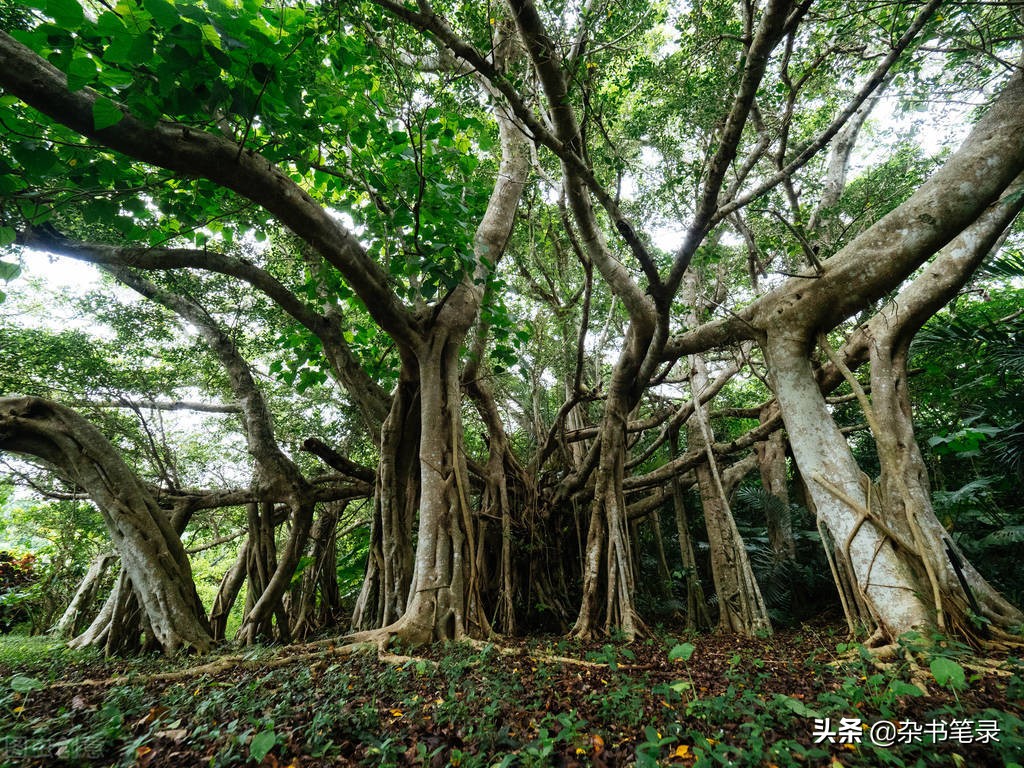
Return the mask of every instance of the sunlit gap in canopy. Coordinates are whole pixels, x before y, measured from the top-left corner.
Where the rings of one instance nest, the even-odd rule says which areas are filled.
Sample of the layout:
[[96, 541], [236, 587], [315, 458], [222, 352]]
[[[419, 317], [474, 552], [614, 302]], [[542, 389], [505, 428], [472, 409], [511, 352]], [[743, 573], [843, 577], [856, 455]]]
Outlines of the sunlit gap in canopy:
[[[78, 330], [98, 339], [112, 340], [116, 335], [113, 329], [90, 318], [75, 307], [75, 300], [82, 298], [90, 292], [103, 289], [100, 271], [96, 266], [31, 248], [20, 249], [19, 259], [22, 269], [21, 275], [6, 285], [7, 300], [4, 307], [4, 322], [22, 325], [23, 323], [53, 331]], [[129, 290], [119, 286], [115, 288], [121, 298], [135, 295]]]

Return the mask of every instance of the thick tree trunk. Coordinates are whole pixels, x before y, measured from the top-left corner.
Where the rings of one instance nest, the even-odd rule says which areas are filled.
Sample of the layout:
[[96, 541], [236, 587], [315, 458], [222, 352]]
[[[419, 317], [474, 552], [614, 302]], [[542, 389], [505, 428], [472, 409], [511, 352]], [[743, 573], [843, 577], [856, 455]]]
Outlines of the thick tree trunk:
[[421, 419], [416, 364], [403, 360], [399, 383], [393, 396], [390, 410], [381, 430], [381, 451], [376, 480], [369, 552], [365, 577], [353, 614], [351, 627], [353, 631], [375, 629], [394, 623], [404, 612], [408, 601], [413, 569], [413, 529], [419, 502], [419, 440]]
[[114, 545], [121, 557], [122, 566], [131, 579], [156, 642], [169, 654], [185, 646], [207, 651], [212, 640], [203, 608], [195, 588], [187, 555], [167, 515], [158, 505], [148, 490], [96, 428], [72, 410], [51, 401], [29, 398], [0, 398], [0, 450], [36, 456], [54, 466], [58, 472], [88, 492], [100, 509]]
[[241, 354], [233, 338], [191, 297], [166, 290], [143, 278], [122, 265], [104, 267], [119, 280], [143, 295], [167, 307], [194, 326], [221, 362], [241, 409], [243, 427], [249, 452], [256, 463], [252, 486], [258, 498], [282, 498], [292, 517], [292, 531], [284, 556], [274, 569], [274, 512], [272, 503], [264, 503], [249, 509], [249, 542], [247, 574], [250, 585], [247, 595], [246, 615], [236, 638], [250, 644], [261, 637], [269, 637], [272, 616], [278, 616], [277, 628], [279, 640], [289, 639], [289, 627], [282, 600], [307, 539], [312, 519], [313, 504], [308, 484], [294, 463], [277, 444], [269, 408], [247, 362]]
[[[945, 607], [952, 608], [956, 627], [971, 636], [968, 615], [975, 612], [1002, 629], [1020, 621], [1021, 613], [1004, 601], [974, 570], [950, 540], [931, 509], [926, 469], [913, 435], [906, 369], [910, 340], [923, 323], [956, 293], [1024, 205], [1019, 196], [1024, 177], [1012, 180], [1002, 198], [978, 213], [978, 218], [940, 251], [922, 273], [862, 329], [870, 360], [874, 405], [822, 337], [822, 347], [854, 388], [875, 437], [882, 468], [881, 484], [874, 486], [860, 472], [844, 439], [833, 421], [812, 372], [806, 332], [782, 323], [770, 331], [765, 351], [795, 459], [817, 509], [824, 544], [834, 542], [831, 563], [851, 626], [868, 614], [881, 639], [893, 639], [905, 631], [945, 623]], [[987, 119], [999, 117], [995, 106]]]
[[834, 422], [811, 367], [807, 345], [788, 336], [777, 338], [769, 337], [765, 352], [775, 391], [793, 451], [820, 520], [836, 547], [835, 558], [842, 567], [849, 568], [856, 586], [855, 597], [863, 602], [876, 627], [891, 639], [908, 630], [925, 628], [931, 623], [928, 609], [917, 594], [917, 583], [900, 544], [884, 534], [865, 518], [870, 496], [844, 436]]
[[[510, 236], [529, 167], [529, 146], [519, 126], [499, 108], [494, 114], [501, 144], [501, 162], [486, 210], [474, 234], [473, 249], [476, 266], [440, 303], [415, 318], [416, 332], [400, 344], [404, 358], [415, 359], [419, 392], [419, 440], [417, 460], [419, 476], [419, 515], [413, 571], [404, 611], [397, 620], [363, 636], [383, 638], [393, 634], [410, 643], [488, 634], [492, 631], [481, 600], [477, 553], [478, 541], [473, 512], [470, 508], [468, 475], [463, 447], [459, 361], [460, 348], [479, 313], [485, 285], [501, 259]], [[500, 68], [519, 50], [513, 45], [498, 45]], [[364, 585], [363, 604], [370, 605], [374, 591], [372, 583]], [[379, 525], [382, 543], [385, 526]], [[377, 589], [378, 595], [386, 595], [386, 590]]]
[[635, 575], [623, 485], [627, 448], [627, 422], [634, 403], [633, 383], [650, 338], [639, 338], [636, 326], [632, 324], [612, 377], [599, 431], [600, 453], [584, 558], [583, 592], [579, 614], [570, 636], [592, 640], [601, 631], [618, 630], [630, 641], [644, 626], [635, 609]]
[[310, 537], [312, 544], [309, 564], [305, 569], [293, 603], [294, 609], [292, 618], [293, 636], [298, 640], [304, 639], [335, 618], [340, 603], [336, 570], [337, 564], [335, 537], [339, 515], [344, 511], [345, 503], [324, 505], [314, 523]]
[[462, 447], [458, 354], [465, 332], [455, 336], [439, 333], [419, 351], [421, 431], [419, 456], [420, 476], [419, 524], [413, 576], [408, 604], [401, 618], [384, 629], [414, 644], [473, 635], [484, 636], [490, 632], [490, 625], [481, 603], [476, 561], [476, 532], [468, 495], [468, 479]]
[[[818, 386], [809, 360], [814, 338], [893, 289], [942, 249], [953, 263], [976, 251], [984, 234], [971, 228], [983, 219], [1024, 169], [1024, 75], [1018, 70], [958, 150], [908, 200], [873, 225], [825, 263], [814, 280], [796, 278], [744, 309], [744, 320], [761, 332], [770, 374], [794, 455], [817, 509], [820, 521], [837, 547], [836, 571], [847, 566], [857, 587], [854, 597], [863, 602], [882, 638], [893, 638], [908, 630], [927, 627], [933, 623], [934, 589], [922, 591], [914, 563], [918, 549], [908, 520], [902, 532], [882, 512], [870, 482], [865, 482], [844, 438], [834, 422]], [[942, 272], [931, 272], [927, 280], [942, 282]], [[897, 299], [899, 313], [905, 313], [908, 303]], [[893, 429], [893, 424], [877, 425], [883, 432]], [[895, 482], [900, 470], [886, 479]]]
[[888, 525], [902, 532], [917, 556], [913, 560], [922, 594], [929, 595], [939, 629], [955, 630], [969, 638], [984, 640], [1023, 622], [1024, 614], [1001, 597], [966, 559], [934, 514], [926, 466], [914, 436], [907, 370], [911, 339], [928, 318], [955, 295], [980, 263], [1000, 241], [1009, 225], [1024, 207], [1024, 176], [1019, 176], [1001, 198], [958, 238], [944, 248], [927, 268], [866, 326], [872, 390], [871, 403], [863, 393], [859, 393], [876, 441], [881, 469], [879, 487], [880, 511]]
[[991, 634], [989, 626], [1000, 632], [1022, 624], [1024, 614], [1005, 600], [973, 567], [943, 527], [933, 511], [927, 469], [914, 435], [907, 371], [909, 339], [898, 333], [895, 327], [878, 324], [873, 330], [870, 354], [873, 420], [877, 426], [876, 441], [881, 468], [879, 513], [888, 525], [899, 531], [914, 548], [915, 575], [923, 598], [929, 599], [939, 630], [954, 630], [963, 636], [987, 639]]

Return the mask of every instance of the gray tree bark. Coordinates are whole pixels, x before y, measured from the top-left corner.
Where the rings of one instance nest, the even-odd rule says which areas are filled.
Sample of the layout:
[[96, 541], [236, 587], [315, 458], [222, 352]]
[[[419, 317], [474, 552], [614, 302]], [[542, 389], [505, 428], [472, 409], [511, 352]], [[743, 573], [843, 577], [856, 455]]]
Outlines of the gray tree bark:
[[46, 462], [68, 480], [88, 492], [98, 506], [156, 642], [169, 654], [186, 646], [202, 651], [209, 649], [212, 639], [205, 613], [195, 588], [187, 555], [168, 517], [144, 485], [97, 429], [71, 409], [40, 398], [0, 398], [0, 450], [33, 456]]

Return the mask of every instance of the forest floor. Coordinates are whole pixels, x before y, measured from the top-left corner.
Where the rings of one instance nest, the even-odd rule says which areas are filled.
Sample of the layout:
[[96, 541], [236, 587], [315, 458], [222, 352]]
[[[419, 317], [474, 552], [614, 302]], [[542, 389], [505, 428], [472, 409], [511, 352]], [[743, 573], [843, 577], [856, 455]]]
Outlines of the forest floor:
[[165, 766], [461, 766], [773, 765], [778, 766], [1010, 766], [1024, 761], [1024, 662], [1013, 657], [979, 659], [957, 644], [907, 643], [917, 660], [880, 667], [838, 630], [818, 623], [760, 639], [662, 633], [628, 645], [575, 643], [551, 637], [483, 644], [453, 644], [418, 650], [356, 651], [330, 641], [282, 648], [229, 649], [218, 656], [166, 659], [156, 656], [106, 661], [92, 653], [70, 651], [48, 640], [0, 637], [0, 765]]

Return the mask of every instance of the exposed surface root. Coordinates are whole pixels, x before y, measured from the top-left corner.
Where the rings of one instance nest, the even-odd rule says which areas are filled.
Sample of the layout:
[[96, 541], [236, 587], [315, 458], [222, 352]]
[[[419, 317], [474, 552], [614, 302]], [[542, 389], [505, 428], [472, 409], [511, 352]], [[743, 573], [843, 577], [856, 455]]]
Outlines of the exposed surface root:
[[[596, 662], [558, 655], [528, 652], [528, 656], [533, 660], [592, 668], [608, 668], [610, 664]], [[519, 649], [500, 646], [477, 640], [465, 640], [468, 644], [478, 650], [482, 650], [489, 645], [492, 650], [502, 655], [518, 655], [523, 651]], [[649, 668], [649, 665], [616, 664], [616, 668], [625, 669], [640, 669]]]
[[[59, 682], [47, 687], [56, 689], [80, 686], [102, 686], [156, 682], [166, 682], [206, 675], [215, 675], [232, 669], [245, 668], [275, 669], [296, 663], [331, 656], [343, 656], [376, 650], [377, 646], [365, 643], [351, 643], [340, 646], [329, 646], [321, 650], [302, 653], [280, 654], [273, 658], [261, 660], [244, 655], [225, 656], [210, 663], [168, 672], [145, 675], [119, 675], [101, 679], [89, 679], [71, 682]], [[308, 646], [294, 646], [282, 648], [282, 652]]]

